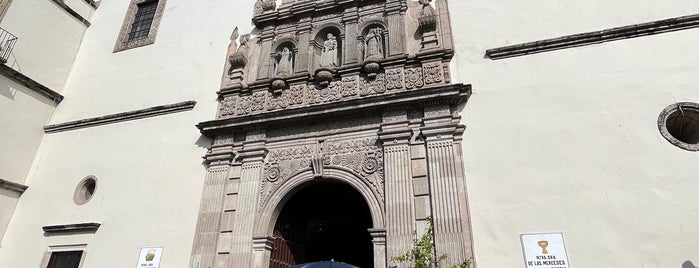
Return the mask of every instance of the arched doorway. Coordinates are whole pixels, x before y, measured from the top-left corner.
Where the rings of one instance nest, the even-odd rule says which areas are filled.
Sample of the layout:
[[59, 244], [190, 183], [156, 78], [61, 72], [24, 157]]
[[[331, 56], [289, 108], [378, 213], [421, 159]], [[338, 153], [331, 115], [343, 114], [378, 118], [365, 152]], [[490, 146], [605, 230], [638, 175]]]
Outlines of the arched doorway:
[[372, 238], [368, 230], [372, 225], [372, 219], [369, 207], [361, 194], [348, 184], [337, 182], [324, 181], [310, 183], [293, 195], [284, 205], [274, 227], [274, 240], [269, 268], [285, 268], [291, 265], [308, 262], [333, 260], [347, 263], [364, 268], [373, 267], [373, 249]]

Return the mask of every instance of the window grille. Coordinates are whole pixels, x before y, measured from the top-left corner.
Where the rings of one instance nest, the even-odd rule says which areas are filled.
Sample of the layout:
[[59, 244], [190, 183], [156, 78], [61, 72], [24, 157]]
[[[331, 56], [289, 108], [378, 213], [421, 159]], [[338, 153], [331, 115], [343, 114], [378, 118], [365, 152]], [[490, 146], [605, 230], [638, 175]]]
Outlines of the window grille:
[[83, 251], [65, 251], [63, 252], [52, 252], [47, 268], [79, 268], [80, 262], [82, 257]]
[[150, 31], [151, 27], [158, 5], [158, 1], [152, 1], [148, 2], [145, 2], [138, 5], [137, 13], [134, 18], [128, 40], [133, 40], [147, 37]]

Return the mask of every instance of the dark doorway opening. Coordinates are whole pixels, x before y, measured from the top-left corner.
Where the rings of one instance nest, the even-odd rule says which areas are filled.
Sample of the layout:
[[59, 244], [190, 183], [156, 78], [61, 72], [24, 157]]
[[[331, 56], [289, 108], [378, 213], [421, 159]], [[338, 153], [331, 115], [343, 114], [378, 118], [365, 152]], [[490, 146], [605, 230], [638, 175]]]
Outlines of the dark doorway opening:
[[351, 264], [363, 268], [373, 268], [373, 247], [368, 229], [372, 227], [372, 222], [369, 208], [362, 196], [350, 186], [342, 183], [332, 182], [316, 182], [304, 188], [291, 197], [284, 206], [275, 225], [274, 234], [275, 238], [269, 268], [286, 268], [295, 264], [319, 261], [328, 261], [332, 260]]

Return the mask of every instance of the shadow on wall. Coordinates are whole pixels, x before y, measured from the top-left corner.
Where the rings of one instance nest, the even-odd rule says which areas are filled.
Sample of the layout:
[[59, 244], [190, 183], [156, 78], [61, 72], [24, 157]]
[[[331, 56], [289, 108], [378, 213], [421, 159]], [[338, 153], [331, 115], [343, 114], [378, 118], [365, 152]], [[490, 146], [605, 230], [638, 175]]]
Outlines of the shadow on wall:
[[698, 268], [690, 261], [689, 260], [685, 261], [682, 265], [682, 268]]
[[3, 85], [5, 86], [0, 86], [0, 95], [4, 96], [11, 100], [14, 100], [14, 98], [17, 92], [18, 91], [9, 85]]

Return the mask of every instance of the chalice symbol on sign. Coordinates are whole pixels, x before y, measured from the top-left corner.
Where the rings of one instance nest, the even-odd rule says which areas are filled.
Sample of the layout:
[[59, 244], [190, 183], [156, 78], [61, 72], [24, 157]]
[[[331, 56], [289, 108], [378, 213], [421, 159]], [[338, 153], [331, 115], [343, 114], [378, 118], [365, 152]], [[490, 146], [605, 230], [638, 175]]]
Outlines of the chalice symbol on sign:
[[542, 241], [538, 241], [538, 245], [542, 248], [542, 254], [548, 254], [548, 253], [547, 249], [546, 249], [549, 244], [549, 242], [545, 240], [540, 240]]

